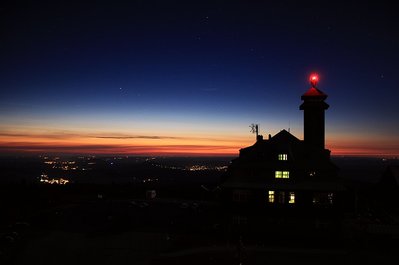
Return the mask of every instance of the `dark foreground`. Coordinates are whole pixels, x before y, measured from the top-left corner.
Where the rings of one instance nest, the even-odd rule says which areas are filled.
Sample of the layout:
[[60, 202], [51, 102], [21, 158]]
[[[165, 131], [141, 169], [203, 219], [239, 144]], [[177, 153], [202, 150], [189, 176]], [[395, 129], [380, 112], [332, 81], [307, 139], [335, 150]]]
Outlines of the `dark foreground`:
[[[220, 202], [216, 188], [219, 172], [177, 170], [175, 165], [145, 159], [143, 163], [121, 160], [112, 160], [113, 165], [107, 160], [96, 160], [96, 168], [70, 176], [73, 184], [64, 186], [39, 184], [29, 180], [36, 180], [46, 168], [42, 168], [43, 160], [35, 160], [33, 164], [6, 161], [1, 172], [17, 172], [34, 177], [18, 179], [18, 183], [0, 183], [0, 264], [22, 265], [27, 264], [100, 264], [290, 264], [391, 264], [399, 258], [399, 211], [397, 206], [387, 209], [376, 203], [372, 182], [355, 187], [359, 200], [346, 202], [357, 207], [339, 211], [325, 209], [309, 210], [232, 207]], [[383, 165], [374, 166], [368, 161], [359, 165], [348, 160], [348, 166], [340, 165], [348, 175], [363, 180], [367, 174], [378, 176]], [[119, 183], [109, 182], [117, 175], [130, 180], [132, 176], [139, 176], [129, 182]], [[147, 189], [157, 189], [156, 199], [146, 199]], [[91, 178], [98, 181], [102, 176], [105, 184], [88, 183]], [[213, 162], [204, 165], [214, 167]], [[215, 166], [225, 165], [223, 161]]]
[[10, 225], [2, 226], [1, 264], [202, 264], [271, 264], [275, 263], [316, 264], [384, 264], [398, 258], [399, 228], [394, 219], [394, 215], [389, 215], [390, 220], [384, 220], [372, 213], [343, 213], [324, 211], [310, 212], [278, 210], [263, 212], [258, 209], [249, 209], [239, 210], [224, 206], [215, 201], [158, 198], [150, 200], [133, 198], [95, 198], [76, 201], [55, 201], [53, 206], [49, 205], [31, 212], [28, 220], [16, 220]]

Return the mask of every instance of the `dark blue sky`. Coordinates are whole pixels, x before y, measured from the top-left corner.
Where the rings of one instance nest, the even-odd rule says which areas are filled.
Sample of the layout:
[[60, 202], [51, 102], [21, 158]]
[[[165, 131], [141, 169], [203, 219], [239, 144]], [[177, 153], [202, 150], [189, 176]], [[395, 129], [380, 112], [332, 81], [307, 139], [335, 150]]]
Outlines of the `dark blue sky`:
[[302, 2], [293, 4], [288, 1], [159, 1], [101, 1], [72, 3], [68, 1], [1, 3], [1, 24], [0, 121], [4, 144], [23, 142], [27, 144], [27, 139], [13, 139], [24, 131], [47, 132], [53, 136], [60, 132], [73, 134], [82, 133], [137, 135], [195, 135], [213, 138], [222, 133], [225, 138], [237, 139], [237, 143], [247, 144], [243, 138], [254, 139], [249, 134], [248, 124], [260, 122], [261, 132], [274, 134], [281, 129], [290, 127], [293, 134], [302, 139], [302, 114], [299, 110], [300, 97], [308, 88], [308, 75], [314, 71], [320, 74], [320, 89], [330, 96], [327, 100], [331, 107], [326, 113], [327, 145], [333, 152], [364, 154], [399, 154], [399, 124], [395, 115], [399, 113], [399, 20], [394, 7], [386, 2], [379, 1], [375, 3]]

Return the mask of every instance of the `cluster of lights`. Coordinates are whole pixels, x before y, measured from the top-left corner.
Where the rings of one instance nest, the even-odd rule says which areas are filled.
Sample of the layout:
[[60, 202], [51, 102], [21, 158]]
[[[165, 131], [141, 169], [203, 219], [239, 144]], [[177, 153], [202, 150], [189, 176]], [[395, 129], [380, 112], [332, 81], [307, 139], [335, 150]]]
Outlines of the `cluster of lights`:
[[77, 167], [76, 166], [72, 166], [70, 165], [75, 165], [75, 161], [64, 161], [66, 162], [61, 162], [61, 169], [64, 170], [77, 170]]
[[220, 171], [226, 171], [228, 168], [228, 166], [217, 166], [216, 165], [215, 170]]
[[209, 169], [205, 166], [201, 165], [192, 165], [194, 166], [187, 167], [186, 170], [193, 171], [203, 171]]
[[158, 164], [152, 164], [153, 166], [165, 169], [179, 170], [190, 171], [206, 171], [211, 170], [222, 171], [226, 171], [228, 167], [229, 166], [213, 166], [199, 165], [195, 165], [183, 167], [174, 166], [170, 166]]
[[94, 159], [97, 157], [93, 156], [86, 157], [84, 156], [79, 156], [78, 158], [82, 160], [89, 160]]
[[56, 185], [65, 185], [69, 183], [70, 181], [68, 179], [60, 178], [48, 178], [48, 175], [44, 174], [42, 174], [40, 178], [40, 182], [42, 183]]
[[[81, 167], [78, 166], [76, 161], [60, 161], [59, 157], [50, 158], [46, 156], [42, 158], [46, 161], [44, 161], [44, 164], [49, 165], [50, 165], [52, 169], [60, 169], [64, 171], [75, 170], [89, 170], [92, 168], [84, 168], [80, 166]], [[83, 164], [90, 165], [94, 165], [97, 163], [90, 160], [94, 158], [95, 157], [79, 157], [79, 159], [83, 159], [84, 160]]]
[[157, 182], [158, 180], [158, 178], [149, 178], [151, 177], [144, 179], [141, 181], [144, 183], [153, 182]]
[[169, 166], [165, 165], [157, 164], [152, 163], [151, 165], [159, 168], [165, 169], [180, 170], [184, 170], [184, 168], [180, 167], [173, 166]]
[[186, 167], [185, 170], [192, 171], [202, 171], [211, 170], [222, 171], [226, 171], [228, 167], [229, 166], [218, 166], [212, 167], [214, 166], [197, 165], [193, 165], [193, 166]]

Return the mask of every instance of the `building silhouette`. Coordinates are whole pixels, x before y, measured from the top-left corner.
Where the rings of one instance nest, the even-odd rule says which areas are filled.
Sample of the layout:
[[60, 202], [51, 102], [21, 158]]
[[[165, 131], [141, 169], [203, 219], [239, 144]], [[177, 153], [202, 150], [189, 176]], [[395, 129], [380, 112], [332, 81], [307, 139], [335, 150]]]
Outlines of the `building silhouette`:
[[327, 95], [317, 88], [317, 75], [312, 75], [310, 79], [311, 86], [307, 92], [302, 95], [303, 102], [299, 108], [304, 111], [304, 140], [299, 139], [286, 130], [282, 130], [274, 136], [269, 135], [268, 139], [263, 139], [262, 135], [257, 135], [257, 141], [251, 146], [240, 149], [239, 157], [233, 160], [222, 180], [221, 186], [223, 200], [229, 203], [256, 206], [306, 208], [312, 207], [333, 208], [340, 205], [345, 187], [338, 175], [339, 168], [330, 160], [330, 150], [325, 149], [325, 111], [330, 106], [325, 102]]
[[377, 202], [379, 208], [383, 207], [385, 209], [394, 209], [398, 207], [399, 201], [399, 165], [391, 164], [393, 165], [388, 165], [373, 189], [371, 191], [374, 196], [374, 198]]

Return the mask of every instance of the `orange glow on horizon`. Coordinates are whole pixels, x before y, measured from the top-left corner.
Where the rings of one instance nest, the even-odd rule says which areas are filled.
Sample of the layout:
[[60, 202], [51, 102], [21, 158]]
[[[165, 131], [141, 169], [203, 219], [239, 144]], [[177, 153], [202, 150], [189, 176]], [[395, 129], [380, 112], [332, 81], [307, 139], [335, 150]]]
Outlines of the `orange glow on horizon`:
[[74, 154], [131, 155], [189, 155], [202, 156], [237, 155], [240, 148], [253, 144], [245, 137], [231, 137], [230, 139], [218, 136], [197, 137], [185, 136], [150, 136], [136, 135], [130, 136], [115, 134], [111, 136], [107, 135], [85, 134], [78, 135], [70, 134], [66, 135], [50, 134], [46, 135], [40, 134], [3, 134], [0, 138], [0, 152], [4, 154], [7, 153], [18, 153], [41, 154], [46, 153], [69, 154]]
[[[154, 143], [150, 145], [136, 144], [125, 144], [121, 143], [117, 144], [108, 142], [95, 143], [71, 142], [64, 142], [60, 141], [54, 142], [22, 142], [6, 143], [0, 141], [1, 146], [0, 151], [2, 153], [48, 154], [52, 153], [63, 154], [79, 154], [102, 155], [128, 155], [163, 156], [221, 156], [225, 155], [232, 156], [238, 156], [240, 148], [251, 146], [254, 142], [252, 138], [249, 142], [216, 144], [211, 142], [199, 144], [187, 144], [183, 143], [177, 144]], [[388, 148], [384, 149], [380, 149], [369, 147], [332, 147], [330, 147], [332, 156], [352, 156], [385, 157], [399, 157], [399, 150]]]
[[[382, 138], [383, 137], [370, 136], [368, 137], [364, 136], [362, 137], [354, 135], [335, 135], [328, 139], [325, 147], [331, 150], [331, 155], [347, 156], [380, 157], [399, 157], [399, 143], [393, 139], [388, 137]], [[369, 137], [372, 139], [370, 141]]]
[[138, 145], [134, 146], [124, 145], [76, 145], [72, 144], [68, 145], [57, 145], [46, 143], [38, 143], [34, 144], [30, 143], [17, 143], [4, 146], [0, 150], [4, 153], [10, 153], [43, 154], [47, 153], [68, 154], [79, 154], [102, 155], [148, 155], [152, 156], [165, 155], [193, 155], [204, 156], [237, 155], [241, 146], [225, 146], [221, 145], [217, 146], [213, 145], [162, 145], [156, 146]]
[[[248, 135], [235, 134], [224, 136], [220, 134], [211, 134], [199, 136], [183, 133], [176, 136], [172, 136], [167, 134], [150, 136], [145, 134], [137, 135], [128, 135], [119, 133], [61, 132], [48, 132], [32, 131], [28, 133], [0, 131], [0, 154], [13, 154], [17, 153], [32, 154], [74, 154], [105, 155], [119, 155], [168, 156], [238, 156], [240, 149], [254, 144], [256, 140]], [[340, 135], [335, 135], [326, 142], [326, 147], [331, 150], [331, 155], [336, 156], [363, 156], [386, 157], [399, 157], [399, 144], [395, 144], [391, 139], [379, 140], [379, 142], [371, 141], [366, 138], [353, 137]]]
[[383, 158], [392, 157], [399, 157], [399, 153], [394, 151], [392, 152], [388, 150], [384, 150], [368, 149], [360, 148], [358, 149], [335, 149], [331, 150], [331, 155], [334, 156], [344, 156], [365, 157], [379, 157]]

